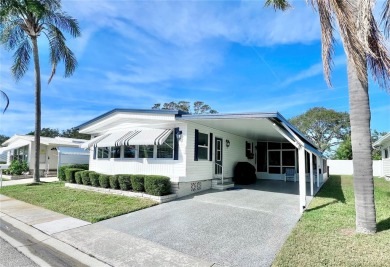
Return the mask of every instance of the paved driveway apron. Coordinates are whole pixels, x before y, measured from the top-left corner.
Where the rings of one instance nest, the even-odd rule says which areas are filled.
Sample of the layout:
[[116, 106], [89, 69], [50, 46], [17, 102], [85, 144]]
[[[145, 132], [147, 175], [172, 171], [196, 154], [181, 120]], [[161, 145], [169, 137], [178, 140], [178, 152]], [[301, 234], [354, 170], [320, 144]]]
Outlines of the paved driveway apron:
[[97, 223], [124, 233], [148, 240], [195, 257], [222, 265], [237, 266], [269, 266], [294, 226], [300, 217], [299, 210], [299, 200], [297, 195], [293, 194], [269, 192], [242, 188], [238, 190], [222, 191], [209, 190], [202, 193], [150, 208]]

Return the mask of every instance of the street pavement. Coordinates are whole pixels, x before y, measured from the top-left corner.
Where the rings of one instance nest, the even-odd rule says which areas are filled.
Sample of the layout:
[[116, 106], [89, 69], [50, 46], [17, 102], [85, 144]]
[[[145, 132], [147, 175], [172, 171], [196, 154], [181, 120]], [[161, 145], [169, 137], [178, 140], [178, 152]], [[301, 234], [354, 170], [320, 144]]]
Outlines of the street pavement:
[[0, 267], [17, 267], [15, 266], [22, 267], [37, 267], [39, 266], [15, 248], [2, 238], [0, 236]]

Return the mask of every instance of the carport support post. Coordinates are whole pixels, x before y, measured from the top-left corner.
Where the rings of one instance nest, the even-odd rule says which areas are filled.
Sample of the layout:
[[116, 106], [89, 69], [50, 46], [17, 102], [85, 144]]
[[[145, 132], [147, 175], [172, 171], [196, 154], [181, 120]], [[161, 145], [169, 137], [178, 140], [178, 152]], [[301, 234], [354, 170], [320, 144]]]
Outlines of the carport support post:
[[317, 180], [316, 178], [317, 182], [317, 188], [319, 188], [319, 180], [320, 176], [319, 178], [320, 173], [319, 175], [320, 162], [320, 158], [317, 154], [316, 156], [316, 160], [317, 162], [316, 167], [317, 171], [316, 169], [317, 173]]
[[311, 153], [309, 153], [310, 157], [310, 189], [311, 195], [312, 197], [314, 193], [314, 189], [313, 187], [314, 183], [313, 178], [313, 154]]
[[306, 176], [305, 169], [306, 171], [305, 160], [305, 150], [303, 146], [300, 146], [298, 150], [299, 166], [299, 185], [300, 205], [300, 211], [301, 213], [305, 210], [306, 206]]

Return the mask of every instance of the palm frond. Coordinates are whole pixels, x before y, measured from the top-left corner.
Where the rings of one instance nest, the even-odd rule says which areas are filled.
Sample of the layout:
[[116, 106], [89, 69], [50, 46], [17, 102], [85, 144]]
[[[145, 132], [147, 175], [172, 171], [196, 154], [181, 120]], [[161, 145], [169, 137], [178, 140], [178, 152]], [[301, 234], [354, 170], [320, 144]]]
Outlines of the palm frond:
[[7, 95], [4, 91], [0, 90], [0, 93], [1, 97], [5, 100], [6, 104], [3, 110], [3, 113], [6, 111], [9, 105], [10, 101], [9, 102], [9, 97]]
[[59, 61], [63, 60], [65, 65], [65, 77], [68, 77], [72, 75], [77, 65], [77, 61], [72, 51], [66, 46], [65, 42], [65, 38], [60, 29], [54, 25], [50, 24], [47, 36], [48, 36], [49, 40], [50, 50], [50, 60], [52, 64], [52, 72], [48, 81], [50, 83], [56, 71], [56, 67]]
[[77, 37], [81, 35], [79, 25], [76, 19], [75, 19], [63, 12], [51, 12], [53, 13], [49, 13], [44, 23], [49, 24], [53, 24], [58, 28], [71, 34], [72, 37]]
[[280, 10], [284, 11], [292, 7], [288, 1], [286, 0], [266, 0], [265, 5], [266, 7], [271, 6], [275, 9], [273, 10]]
[[12, 67], [11, 66], [11, 70], [16, 80], [19, 80], [25, 73], [27, 71], [30, 60], [30, 56], [32, 51], [30, 40], [27, 36], [19, 45], [17, 49], [14, 54], [14, 63]]
[[368, 41], [369, 49], [370, 53], [367, 54], [367, 62], [372, 74], [374, 80], [383, 88], [390, 92], [390, 54], [386, 47], [385, 42], [376, 22], [372, 16], [371, 25], [371, 29], [368, 36]]
[[20, 18], [17, 18], [13, 20], [6, 23], [1, 24], [0, 29], [0, 44], [4, 44], [6, 49], [8, 50], [12, 50], [24, 39], [25, 35], [25, 33], [20, 25], [24, 23], [23, 22]]
[[386, 0], [388, 1], [384, 2], [382, 15], [381, 16], [381, 23], [383, 23], [384, 27], [384, 33], [386, 37], [390, 37], [390, 0]]
[[334, 45], [335, 41], [333, 33], [334, 31], [334, 19], [332, 15], [332, 11], [328, 1], [318, 0], [316, 4], [311, 0], [311, 4], [314, 8], [317, 7], [320, 18], [320, 22], [322, 30], [321, 32], [322, 46], [322, 60], [323, 64], [324, 76], [325, 80], [330, 87], [332, 86], [331, 81], [331, 71], [333, 63], [332, 59], [334, 54]]

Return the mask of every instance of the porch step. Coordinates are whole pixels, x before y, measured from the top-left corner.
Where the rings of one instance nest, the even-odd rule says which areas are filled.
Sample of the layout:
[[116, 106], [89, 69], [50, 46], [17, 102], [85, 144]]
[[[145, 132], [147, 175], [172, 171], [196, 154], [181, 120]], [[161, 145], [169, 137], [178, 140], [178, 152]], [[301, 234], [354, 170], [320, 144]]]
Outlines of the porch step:
[[212, 189], [221, 190], [225, 190], [229, 188], [234, 187], [234, 183], [233, 183], [231, 178], [224, 178], [223, 185], [221, 178], [214, 178], [216, 179], [212, 179]]

